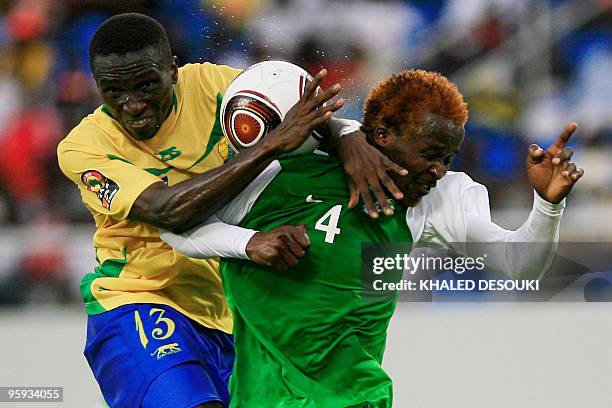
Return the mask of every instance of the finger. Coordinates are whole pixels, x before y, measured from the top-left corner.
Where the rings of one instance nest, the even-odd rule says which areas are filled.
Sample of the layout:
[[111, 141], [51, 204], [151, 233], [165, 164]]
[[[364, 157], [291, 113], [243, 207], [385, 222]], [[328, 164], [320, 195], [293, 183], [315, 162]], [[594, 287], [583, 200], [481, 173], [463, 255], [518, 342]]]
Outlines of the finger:
[[345, 101], [342, 97], [332, 104], [327, 105], [323, 107], [317, 109], [313, 109], [309, 114], [306, 119], [309, 123], [310, 127], [314, 129], [324, 124], [331, 118], [332, 114], [343, 106], [344, 106]]
[[383, 172], [382, 174], [379, 174], [379, 179], [382, 184], [387, 192], [391, 194], [395, 199], [400, 200], [403, 198], [403, 194], [397, 186], [391, 177], [389, 177], [387, 172]]
[[528, 152], [528, 160], [533, 163], [537, 163], [541, 161], [542, 161], [545, 156], [545, 152], [539, 145], [535, 144], [531, 144], [529, 147]]
[[375, 196], [383, 211], [384, 215], [392, 215], [394, 211], [392, 206], [388, 201], [386, 194], [386, 192], [382, 187], [377, 177], [368, 177], [368, 182], [370, 186], [370, 189]]
[[570, 147], [565, 147], [561, 152], [554, 157], [553, 157], [552, 162], [555, 166], [563, 162], [570, 160], [573, 154], [573, 149], [569, 148]]
[[329, 100], [335, 96], [342, 90], [342, 86], [337, 83], [332, 86], [317, 94], [315, 99], [318, 106], [322, 107], [323, 106], [325, 102]]
[[581, 168], [577, 168], [577, 169], [575, 172], [571, 173], [571, 179], [575, 181], [579, 180], [584, 174], [584, 170]]
[[345, 99], [344, 98], [340, 98], [337, 100], [332, 104], [328, 104], [320, 107], [321, 108], [316, 109], [316, 112], [321, 115], [327, 112], [334, 112], [343, 107], [345, 103]]
[[292, 235], [295, 240], [301, 247], [301, 248], [306, 249], [310, 246], [310, 240], [308, 235], [306, 226], [304, 225], [299, 225], [298, 228], [297, 226], [298, 230], [297, 232], [292, 232]]
[[283, 272], [288, 270], [289, 269], [289, 265], [285, 262], [284, 255], [280, 249], [276, 249], [276, 256], [272, 259], [270, 261], [271, 266]]
[[307, 105], [306, 105], [309, 110], [321, 109], [325, 106], [323, 104], [335, 96], [340, 92], [342, 88], [340, 84], [336, 84], [328, 88], [321, 92], [320, 92], [313, 97], [311, 97], [306, 101]]
[[[306, 255], [306, 251], [302, 248], [301, 244], [297, 241], [296, 237], [291, 233], [286, 244], [287, 249], [291, 252], [292, 256], [293, 255], [298, 259]], [[300, 231], [295, 235], [303, 235]]]
[[[288, 251], [297, 258], [303, 257], [306, 253], [294, 236], [294, 234], [297, 229], [296, 228], [292, 228], [286, 235], [281, 236], [282, 241]], [[297, 235], [303, 235], [298, 229]]]
[[360, 195], [368, 213], [370, 217], [376, 219], [379, 217], [378, 212], [375, 207], [369, 188], [368, 183], [358, 184], [360, 192]]
[[302, 95], [302, 99], [306, 100], [316, 93], [317, 88], [322, 82], [327, 73], [327, 69], [321, 69], [311, 80], [307, 80], [307, 84]]
[[291, 268], [295, 266], [296, 266], [299, 261], [298, 257], [294, 255], [287, 245], [282, 245], [279, 249], [279, 256], [282, 261], [287, 265], [287, 269]]
[[353, 179], [348, 179], [349, 190], [350, 192], [350, 197], [348, 206], [349, 208], [353, 208], [358, 204], [359, 200], [359, 190], [356, 185], [352, 180]]
[[401, 166], [390, 160], [387, 156], [381, 155], [383, 159], [383, 163], [386, 169], [387, 170], [395, 173], [400, 176], [407, 176], [409, 173], [409, 171]]
[[558, 137], [554, 144], [555, 147], [559, 149], [563, 149], [570, 138], [577, 128], [577, 123], [575, 122], [571, 122]]
[[379, 172], [379, 178], [386, 189], [389, 192], [393, 195], [395, 199], [400, 200], [403, 198], [403, 194], [399, 188], [398, 188], [393, 179], [389, 176], [389, 172], [393, 172], [398, 175], [402, 176], [406, 176], [410, 173], [405, 169], [392, 161], [385, 156], [382, 156], [383, 161], [383, 165], [385, 170], [382, 175]]
[[566, 162], [569, 164], [567, 166], [561, 173], [562, 176], [569, 176], [577, 170], [575, 163], [570, 162]]
[[322, 125], [330, 120], [332, 116], [332, 112], [326, 112], [322, 115], [321, 115], [316, 111], [314, 111], [309, 114], [311, 115], [307, 117], [307, 120], [310, 128], [313, 129], [317, 128], [317, 127]]

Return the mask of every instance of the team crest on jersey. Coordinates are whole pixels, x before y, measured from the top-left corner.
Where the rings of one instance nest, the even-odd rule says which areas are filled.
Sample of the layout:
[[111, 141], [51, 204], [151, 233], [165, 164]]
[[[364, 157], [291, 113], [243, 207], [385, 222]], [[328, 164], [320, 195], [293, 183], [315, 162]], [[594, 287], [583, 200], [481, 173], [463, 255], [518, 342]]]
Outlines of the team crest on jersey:
[[100, 200], [104, 208], [109, 209], [113, 199], [119, 190], [119, 186], [112, 180], [106, 177], [101, 173], [95, 170], [89, 170], [81, 173], [81, 180], [85, 185], [88, 191], [94, 192]]

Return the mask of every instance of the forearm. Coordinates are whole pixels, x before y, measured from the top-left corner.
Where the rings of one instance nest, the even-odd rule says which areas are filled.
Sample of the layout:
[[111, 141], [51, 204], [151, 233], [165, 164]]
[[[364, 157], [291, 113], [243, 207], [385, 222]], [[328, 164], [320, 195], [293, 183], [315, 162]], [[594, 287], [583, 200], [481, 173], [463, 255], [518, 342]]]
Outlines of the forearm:
[[469, 241], [492, 243], [486, 246], [488, 257], [487, 263], [496, 269], [514, 278], [538, 277], [549, 267], [555, 252], [559, 238], [559, 229], [565, 201], [558, 204], [552, 204], [545, 201], [534, 193], [534, 204], [528, 219], [515, 231], [506, 230], [492, 223], [487, 224], [474, 222], [469, 232]]
[[550, 266], [559, 241], [559, 232], [561, 219], [565, 205], [565, 199], [557, 204], [551, 204], [542, 199], [535, 192], [533, 208], [527, 220], [520, 228], [509, 235], [508, 240], [507, 253], [506, 257], [509, 261], [508, 269], [518, 277], [539, 277]]
[[163, 240], [179, 252], [187, 256], [195, 258], [206, 258], [219, 257], [245, 259], [249, 259], [246, 252], [246, 247], [249, 241], [257, 231], [246, 229], [236, 226], [223, 223], [219, 218], [213, 216], [200, 225], [182, 234], [177, 234], [164, 230], [160, 230], [160, 235]]
[[180, 233], [201, 223], [226, 204], [241, 191], [261, 172], [274, 160], [278, 153], [275, 147], [263, 140], [251, 149], [245, 150], [222, 166], [172, 186], [167, 186], [162, 183], [156, 183], [143, 192], [133, 205], [128, 218], [134, 220], [145, 222], [175, 232]]

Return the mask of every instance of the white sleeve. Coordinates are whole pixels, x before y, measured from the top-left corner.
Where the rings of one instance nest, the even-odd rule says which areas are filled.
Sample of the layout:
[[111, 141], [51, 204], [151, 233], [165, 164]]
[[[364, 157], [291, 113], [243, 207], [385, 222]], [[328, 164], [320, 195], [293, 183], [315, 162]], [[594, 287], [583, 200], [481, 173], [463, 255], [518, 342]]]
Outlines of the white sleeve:
[[281, 169], [279, 161], [274, 161], [260, 174], [237, 196], [214, 216], [211, 217], [201, 224], [181, 234], [176, 234], [166, 230], [160, 229], [160, 235], [163, 240], [179, 252], [187, 256], [195, 258], [205, 258], [220, 257], [244, 259], [249, 259], [246, 253], [246, 247], [249, 241], [257, 231], [236, 226], [250, 210], [258, 197]]
[[251, 238], [257, 231], [236, 226], [224, 223], [214, 214], [203, 223], [181, 234], [175, 234], [167, 230], [160, 229], [160, 235], [163, 240], [179, 252], [189, 257], [198, 258], [207, 258], [220, 257], [244, 259], [249, 259], [246, 253], [246, 246]]
[[496, 269], [514, 278], [521, 277], [538, 278], [551, 264], [558, 243], [560, 222], [565, 204], [565, 200], [557, 204], [553, 204], [543, 200], [534, 190], [534, 201], [532, 210], [527, 220], [515, 231], [507, 230], [494, 223], [490, 219], [490, 212], [487, 208], [487, 214], [466, 213], [467, 242], [504, 243], [508, 245], [491, 245], [486, 247], [495, 252], [490, 254], [487, 263]]
[[[529, 217], [522, 226], [515, 231], [507, 230], [492, 222], [487, 191], [485, 187], [472, 181], [468, 176], [461, 173], [455, 173], [454, 178], [443, 184], [441, 189], [427, 203], [427, 215], [422, 236], [422, 240], [448, 245], [459, 251], [471, 255], [474, 249], [480, 251], [486, 247], [487, 254], [486, 263], [494, 269], [513, 277], [539, 276], [550, 264], [558, 243], [560, 221], [565, 204], [565, 200], [558, 204], [551, 204], [540, 198], [534, 191], [534, 205]], [[497, 243], [506, 245], [485, 245], [478, 247], [479, 243], [488, 244]], [[477, 243], [472, 246], [467, 243]], [[538, 243], [533, 246], [528, 243]]]
[[348, 119], [342, 119], [336, 118], [336, 121], [329, 121], [329, 130], [332, 135], [339, 139], [346, 135], [355, 131], [360, 130], [361, 126], [361, 123], [357, 121]]

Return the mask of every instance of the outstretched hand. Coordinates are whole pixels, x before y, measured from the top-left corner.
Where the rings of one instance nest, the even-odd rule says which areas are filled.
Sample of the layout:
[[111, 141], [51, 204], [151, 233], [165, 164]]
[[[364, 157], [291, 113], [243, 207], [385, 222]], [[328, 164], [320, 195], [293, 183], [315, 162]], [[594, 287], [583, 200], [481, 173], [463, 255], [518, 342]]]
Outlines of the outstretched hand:
[[530, 145], [526, 162], [527, 175], [531, 184], [538, 194], [545, 200], [551, 203], [557, 203], [567, 196], [576, 182], [583, 176], [584, 172], [583, 168], [578, 168], [571, 160], [574, 151], [569, 147], [565, 147], [577, 127], [577, 123], [571, 122], [560, 135], [553, 145], [551, 145], [546, 151], [536, 144]]
[[303, 94], [298, 101], [286, 114], [282, 122], [274, 129], [270, 133], [267, 137], [263, 139], [264, 143], [273, 143], [275, 150], [280, 153], [286, 153], [296, 149], [309, 137], [312, 131], [327, 121], [332, 117], [332, 113], [341, 108], [344, 104], [344, 99], [340, 98], [333, 103], [325, 104], [340, 92], [341, 88], [341, 84], [336, 84], [324, 90], [319, 87], [327, 73], [326, 69], [322, 69], [312, 80], [308, 82]]
[[251, 237], [246, 247], [246, 253], [253, 262], [259, 265], [266, 266], [270, 266], [282, 271], [286, 271], [291, 268], [297, 265], [300, 259], [306, 255], [306, 251], [310, 245], [310, 241], [307, 234], [306, 227], [302, 225], [296, 227], [287, 225], [276, 228], [268, 232], [258, 232]]
[[355, 207], [361, 198], [371, 218], [378, 218], [378, 212], [371, 193], [373, 193], [385, 215], [393, 215], [393, 209], [386, 196], [387, 191], [391, 193], [395, 199], [401, 200], [404, 196], [389, 175], [389, 171], [405, 177], [408, 173], [407, 170], [393, 162], [386, 156], [367, 142], [365, 135], [362, 131], [356, 131], [342, 137], [338, 143], [338, 153], [348, 178], [350, 193], [349, 208]]

